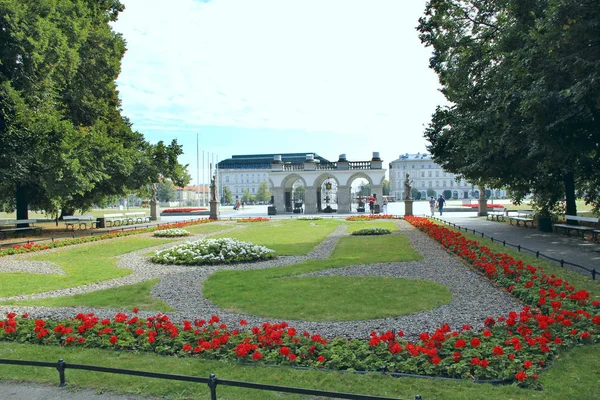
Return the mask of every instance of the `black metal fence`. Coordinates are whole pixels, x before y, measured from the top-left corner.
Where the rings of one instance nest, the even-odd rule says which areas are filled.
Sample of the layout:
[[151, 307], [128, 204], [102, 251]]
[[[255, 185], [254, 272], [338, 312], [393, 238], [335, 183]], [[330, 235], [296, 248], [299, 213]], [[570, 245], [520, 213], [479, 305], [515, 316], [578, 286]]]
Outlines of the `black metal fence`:
[[477, 230], [459, 226], [459, 225], [434, 217], [428, 217], [452, 226], [460, 231], [462, 230], [477, 235], [481, 235], [482, 238], [488, 238], [494, 243], [501, 243], [505, 247], [511, 247], [517, 249], [518, 252], [524, 251], [528, 252], [536, 256], [536, 258], [543, 258], [559, 264], [563, 269], [566, 265], [581, 269], [588, 272], [593, 280], [596, 280], [596, 276], [598, 275], [598, 271], [594, 268], [590, 268], [561, 259], [559, 259], [543, 254], [538, 250], [529, 249], [518, 244], [512, 244], [505, 241], [507, 240], [499, 240], [482, 232], [477, 231]]
[[[208, 385], [211, 396], [211, 400], [217, 400], [217, 386], [228, 386], [259, 390], [317, 396], [340, 399], [363, 400], [401, 400], [396, 398], [364, 395], [308, 389], [263, 384], [219, 379], [213, 373], [207, 378], [180, 375], [159, 373], [143, 371], [122, 369], [103, 367], [97, 366], [67, 363], [61, 359], [56, 363], [24, 360], [14, 360], [0, 359], [0, 364], [56, 368], [58, 372], [60, 382], [59, 386], [64, 387], [66, 384], [65, 370], [70, 369], [74, 369], [134, 376], [199, 383]], [[422, 400], [421, 395], [416, 395], [414, 400]]]

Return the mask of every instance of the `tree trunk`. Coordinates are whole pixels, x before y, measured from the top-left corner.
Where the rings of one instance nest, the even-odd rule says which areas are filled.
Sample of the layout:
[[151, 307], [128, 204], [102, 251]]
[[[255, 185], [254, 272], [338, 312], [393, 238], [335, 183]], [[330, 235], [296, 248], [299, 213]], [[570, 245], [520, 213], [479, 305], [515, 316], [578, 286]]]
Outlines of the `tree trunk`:
[[[28, 220], [28, 204], [27, 187], [19, 185], [16, 189], [16, 220]], [[29, 224], [18, 224], [17, 227], [29, 227]]]
[[[566, 199], [566, 215], [576, 215], [577, 213], [574, 177], [574, 173], [571, 171], [565, 174], [564, 178]], [[571, 222], [577, 224], [577, 221], [567, 221], [567, 223]]]

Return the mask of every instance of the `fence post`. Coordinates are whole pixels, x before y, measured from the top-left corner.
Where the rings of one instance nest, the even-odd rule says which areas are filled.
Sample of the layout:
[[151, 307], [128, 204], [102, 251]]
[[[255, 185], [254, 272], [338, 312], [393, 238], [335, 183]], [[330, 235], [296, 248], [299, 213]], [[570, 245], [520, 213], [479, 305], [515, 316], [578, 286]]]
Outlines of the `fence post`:
[[521, 246], [519, 245], [518, 244], [517, 248], [520, 253], [521, 250]]
[[216, 388], [217, 386], [217, 378], [215, 374], [210, 374], [209, 379], [208, 385], [211, 393], [211, 400], [217, 400]]
[[536, 251], [536, 258], [540, 258], [539, 257], [540, 252], [538, 251]]
[[596, 269], [592, 269], [592, 277], [594, 281], [596, 278]]
[[562, 259], [561, 258], [560, 263], [561, 267], [564, 268], [564, 260]]
[[60, 382], [59, 387], [63, 387], [66, 386], [65, 377], [65, 363], [63, 359], [59, 359], [58, 362], [57, 366], [56, 368], [59, 373], [59, 378]]

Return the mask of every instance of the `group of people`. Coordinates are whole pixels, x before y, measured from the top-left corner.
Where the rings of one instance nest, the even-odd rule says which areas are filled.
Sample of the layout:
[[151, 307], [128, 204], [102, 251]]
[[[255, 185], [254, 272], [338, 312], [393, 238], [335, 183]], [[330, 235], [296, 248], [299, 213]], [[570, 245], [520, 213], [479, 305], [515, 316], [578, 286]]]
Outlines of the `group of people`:
[[438, 201], [435, 200], [433, 196], [431, 196], [429, 202], [431, 215], [433, 218], [435, 211], [436, 205], [437, 207], [441, 217], [443, 214], [443, 210], [446, 202], [443, 196], [441, 194], [437, 200]]

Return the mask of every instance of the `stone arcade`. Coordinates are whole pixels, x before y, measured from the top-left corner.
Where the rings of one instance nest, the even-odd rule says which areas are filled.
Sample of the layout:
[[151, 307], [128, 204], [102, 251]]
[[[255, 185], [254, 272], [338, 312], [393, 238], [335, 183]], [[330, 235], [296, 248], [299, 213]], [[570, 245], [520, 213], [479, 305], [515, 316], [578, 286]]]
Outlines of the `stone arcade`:
[[340, 155], [338, 162], [323, 163], [315, 161], [313, 154], [307, 154], [304, 163], [282, 163], [280, 155], [275, 155], [268, 177], [275, 208], [277, 214], [281, 214], [291, 209], [293, 184], [300, 179], [305, 187], [304, 210], [305, 214], [315, 214], [321, 211], [321, 192], [324, 182], [333, 180], [337, 185], [337, 213], [350, 213], [352, 201], [351, 188], [352, 183], [355, 179], [364, 178], [369, 182], [372, 194], [377, 198], [376, 203], [381, 208], [383, 197], [383, 184], [386, 170], [382, 168], [383, 163], [378, 152], [374, 152], [371, 161], [348, 161], [345, 154]]

